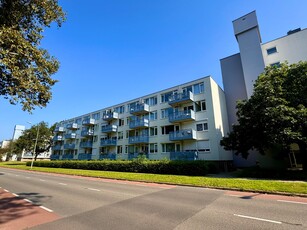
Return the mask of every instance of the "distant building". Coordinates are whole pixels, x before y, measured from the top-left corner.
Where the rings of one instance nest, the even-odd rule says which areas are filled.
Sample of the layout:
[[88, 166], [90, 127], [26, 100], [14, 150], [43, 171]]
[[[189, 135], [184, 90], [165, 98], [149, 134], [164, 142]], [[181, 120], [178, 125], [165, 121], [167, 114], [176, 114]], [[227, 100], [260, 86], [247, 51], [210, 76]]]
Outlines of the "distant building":
[[15, 125], [13, 135], [12, 140], [17, 140], [23, 133], [25, 129], [25, 126], [21, 125]]
[[[307, 60], [307, 29], [297, 29], [290, 31], [284, 36], [262, 44], [262, 41], [255, 11], [252, 12], [233, 21], [234, 34], [237, 40], [240, 52], [231, 56], [224, 58], [220, 60], [225, 94], [229, 124], [231, 129], [232, 124], [237, 123], [236, 112], [236, 101], [240, 99], [247, 99], [253, 94], [253, 86], [257, 78], [264, 70], [265, 66], [269, 66], [278, 65], [283, 62], [287, 61], [289, 64]], [[243, 160], [239, 157], [234, 156], [235, 165], [242, 166], [245, 164], [254, 164], [256, 159], [251, 159], [248, 161]]]

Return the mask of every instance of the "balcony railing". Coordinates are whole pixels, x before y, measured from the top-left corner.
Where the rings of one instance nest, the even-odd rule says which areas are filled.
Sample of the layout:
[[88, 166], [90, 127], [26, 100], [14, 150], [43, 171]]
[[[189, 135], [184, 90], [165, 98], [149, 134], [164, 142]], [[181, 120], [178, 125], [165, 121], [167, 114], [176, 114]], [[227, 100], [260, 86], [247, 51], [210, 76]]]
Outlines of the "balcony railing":
[[193, 93], [189, 91], [189, 92], [182, 93], [178, 93], [173, 95], [169, 98], [169, 105], [174, 106], [176, 106], [183, 103], [193, 102], [194, 101], [194, 97]]
[[93, 142], [89, 141], [85, 142], [81, 142], [80, 144], [80, 148], [92, 148]]
[[94, 131], [92, 130], [83, 130], [82, 129], [81, 134], [82, 137], [86, 137], [93, 136], [94, 135]]
[[143, 119], [131, 120], [129, 124], [129, 127], [130, 129], [143, 128], [149, 127], [149, 120], [144, 118]]
[[113, 119], [118, 119], [119, 117], [117, 112], [107, 112], [109, 113], [104, 113], [102, 119], [106, 121], [115, 120]]
[[104, 133], [117, 132], [117, 125], [105, 125], [107, 126], [102, 126], [101, 128], [101, 132]]
[[179, 122], [190, 121], [195, 120], [195, 112], [192, 110], [186, 110], [184, 111], [180, 111], [169, 114], [169, 122], [173, 123], [175, 122]]
[[171, 132], [169, 134], [169, 140], [172, 141], [189, 140], [195, 140], [196, 138], [196, 131], [191, 129], [184, 129], [186, 130], [182, 130]]
[[63, 136], [60, 136], [58, 135], [53, 137], [53, 141], [63, 141]]
[[62, 155], [62, 160], [72, 160], [74, 158], [73, 154], [66, 154]]
[[76, 137], [76, 133], [67, 133], [69, 134], [65, 134], [65, 139], [75, 139]]
[[61, 150], [62, 149], [62, 145], [56, 145], [52, 147], [52, 150]]
[[137, 104], [133, 106], [130, 107], [130, 113], [136, 115], [145, 114], [149, 112], [149, 105], [144, 103], [140, 103], [142, 104]]
[[81, 153], [79, 154], [78, 155], [78, 160], [91, 160], [92, 158], [92, 154], [85, 153]]
[[143, 154], [137, 153], [129, 153], [128, 156], [128, 160], [132, 160], [138, 158], [140, 156], [144, 156], [148, 159], [149, 159], [149, 155], [147, 152], [146, 154], [142, 153]]
[[84, 119], [82, 122], [82, 125], [88, 126], [96, 124], [95, 123], [95, 119], [91, 118], [86, 118], [88, 119]]
[[57, 154], [53, 154], [50, 156], [50, 160], [58, 160], [60, 157], [61, 156]]
[[192, 152], [170, 152], [170, 160], [197, 160], [198, 158], [198, 153], [194, 151], [190, 151]]
[[115, 139], [104, 139], [102, 140], [101, 141], [100, 145], [101, 147], [108, 146], [116, 146], [117, 144], [117, 140]]
[[75, 149], [75, 144], [71, 143], [72, 144], [64, 144], [64, 149]]
[[105, 159], [116, 160], [116, 158], [117, 158], [115, 153], [109, 153], [107, 154], [100, 154], [99, 159], [101, 160]]
[[78, 124], [76, 123], [69, 123], [71, 124], [67, 124], [66, 127], [68, 129], [73, 130], [78, 129]]
[[54, 131], [55, 132], [64, 132], [64, 127], [60, 126], [58, 127], [56, 127]]
[[131, 136], [133, 137], [129, 137], [129, 144], [133, 144], [148, 143], [149, 141], [149, 136]]

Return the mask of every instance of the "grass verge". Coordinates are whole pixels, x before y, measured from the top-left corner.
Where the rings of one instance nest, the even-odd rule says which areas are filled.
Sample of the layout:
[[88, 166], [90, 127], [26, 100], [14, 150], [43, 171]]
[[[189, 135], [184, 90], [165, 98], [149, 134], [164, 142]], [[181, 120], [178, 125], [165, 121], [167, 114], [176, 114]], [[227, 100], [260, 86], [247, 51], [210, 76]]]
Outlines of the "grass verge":
[[[251, 191], [265, 193], [292, 194], [293, 195], [307, 195], [307, 182], [299, 182], [272, 180], [245, 179], [243, 178], [221, 178], [197, 176], [188, 176], [166, 175], [155, 174], [133, 173], [89, 170], [68, 169], [58, 168], [51, 168], [33, 167], [32, 171], [55, 173], [70, 175], [76, 175], [92, 177], [116, 179], [124, 180], [137, 181], [160, 183], [191, 186], [215, 188], [226, 189], [230, 189], [242, 191]], [[30, 167], [26, 166], [24, 162], [1, 162], [0, 166], [4, 167], [17, 169], [30, 170]]]

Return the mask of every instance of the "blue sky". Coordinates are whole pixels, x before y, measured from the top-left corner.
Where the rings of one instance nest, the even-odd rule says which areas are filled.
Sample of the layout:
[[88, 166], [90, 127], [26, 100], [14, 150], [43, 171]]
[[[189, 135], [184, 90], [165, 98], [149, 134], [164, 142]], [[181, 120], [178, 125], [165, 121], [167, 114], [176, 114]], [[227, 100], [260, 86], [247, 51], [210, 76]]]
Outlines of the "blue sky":
[[233, 34], [232, 21], [256, 9], [263, 43], [285, 35], [291, 29], [307, 27], [307, 0], [218, 0], [214, 1], [204, 0], [96, 0], [86, 1], [76, 0], [72, 1], [60, 0], [60, 4], [67, 13], [67, 20], [61, 28], [52, 27], [45, 30], [42, 46], [60, 61], [61, 65], [60, 70], [52, 77], [60, 81], [53, 87], [53, 98], [46, 108], [34, 110], [32, 114], [22, 111], [20, 106], [10, 105], [8, 101], [0, 97], [0, 140], [11, 139], [15, 124], [24, 125], [29, 128], [27, 121], [35, 124], [41, 121], [46, 121], [51, 125], [56, 122], [94, 111], [189, 81], [205, 76], [211, 75], [216, 82], [222, 87], [222, 82], [219, 59], [238, 52], [238, 46]]

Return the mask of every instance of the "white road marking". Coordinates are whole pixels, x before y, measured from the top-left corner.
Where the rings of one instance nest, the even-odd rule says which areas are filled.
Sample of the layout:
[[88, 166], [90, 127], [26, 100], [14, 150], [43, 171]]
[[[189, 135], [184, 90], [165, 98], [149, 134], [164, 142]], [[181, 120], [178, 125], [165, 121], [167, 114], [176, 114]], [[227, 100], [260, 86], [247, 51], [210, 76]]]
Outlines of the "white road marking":
[[4, 189], [5, 192], [9, 192], [9, 190]]
[[26, 179], [30, 179], [30, 177], [25, 177]]
[[66, 185], [68, 184], [62, 183], [58, 183], [61, 185]]
[[88, 190], [97, 191], [101, 191], [101, 190], [93, 188], [87, 188]]
[[41, 181], [45, 181], [47, 180], [41, 179], [39, 180]]
[[229, 194], [226, 195], [228, 196], [237, 197], [241, 197], [241, 195]]
[[17, 177], [19, 177], [19, 175], [14, 175]]
[[276, 201], [289, 203], [298, 204], [302, 204], [307, 205], [307, 203], [305, 202], [289, 201], [287, 200], [278, 200]]
[[19, 197], [19, 195], [15, 193], [13, 193], [11, 194], [17, 197]]
[[271, 220], [267, 219], [260, 218], [248, 216], [236, 214], [233, 215], [236, 216], [249, 219], [257, 220], [267, 222], [278, 224], [282, 224], [282, 222], [278, 221]]
[[49, 212], [53, 212], [54, 211], [50, 209], [43, 206], [38, 206], [41, 208]]
[[26, 202], [33, 203], [31, 200], [25, 199], [24, 199]]

